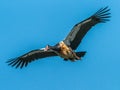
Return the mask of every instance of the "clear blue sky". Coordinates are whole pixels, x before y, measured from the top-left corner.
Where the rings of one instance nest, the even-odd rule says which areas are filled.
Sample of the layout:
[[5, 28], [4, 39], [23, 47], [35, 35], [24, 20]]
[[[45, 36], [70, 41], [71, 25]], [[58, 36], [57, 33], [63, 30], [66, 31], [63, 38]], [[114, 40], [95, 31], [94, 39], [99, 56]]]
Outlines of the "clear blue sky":
[[[119, 12], [120, 6], [120, 0], [0, 0], [0, 59], [0, 90], [120, 90], [120, 27], [120, 10]], [[44, 47], [48, 44], [53, 45], [60, 41], [64, 39], [71, 29], [76, 23], [85, 19], [91, 15], [95, 12], [100, 8], [108, 5], [111, 10], [111, 21], [107, 23], [98, 25], [91, 29], [91, 30], [86, 36], [83, 40], [77, 51], [85, 50], [87, 53], [84, 58], [80, 61], [74, 62], [75, 63], [69, 62], [71, 61], [66, 62], [62, 59], [58, 57], [47, 58], [30, 63], [27, 68], [20, 69], [16, 69], [12, 68], [5, 63], [8, 59], [16, 57], [34, 49], [36, 49]]]

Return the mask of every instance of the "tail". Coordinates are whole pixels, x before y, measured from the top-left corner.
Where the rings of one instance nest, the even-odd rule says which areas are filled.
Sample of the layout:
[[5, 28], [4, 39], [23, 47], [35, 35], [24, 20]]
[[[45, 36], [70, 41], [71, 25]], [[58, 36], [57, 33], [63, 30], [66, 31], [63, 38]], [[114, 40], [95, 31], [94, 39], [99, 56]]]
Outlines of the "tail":
[[76, 52], [76, 55], [79, 57], [84, 57], [84, 56], [86, 53], [86, 51], [81, 51], [83, 52]]

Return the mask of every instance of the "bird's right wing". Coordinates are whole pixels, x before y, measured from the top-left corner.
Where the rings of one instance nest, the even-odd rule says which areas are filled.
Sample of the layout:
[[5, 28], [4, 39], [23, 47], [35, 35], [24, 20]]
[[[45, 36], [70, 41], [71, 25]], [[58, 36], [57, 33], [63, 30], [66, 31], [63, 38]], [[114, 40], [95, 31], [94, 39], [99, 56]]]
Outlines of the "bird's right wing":
[[98, 23], [103, 23], [107, 21], [109, 21], [110, 15], [109, 11], [111, 10], [107, 7], [104, 8], [102, 8], [99, 10], [94, 14], [90, 17], [79, 23], [75, 25], [71, 31], [68, 35], [64, 40], [64, 43], [69, 46], [73, 49], [75, 50], [78, 46], [83, 38], [86, 34], [92, 27], [93, 26], [97, 24]]
[[11, 65], [13, 67], [14, 65], [17, 69], [18, 67], [23, 68], [25, 65], [25, 68], [28, 64], [29, 63], [37, 59], [39, 59], [52, 56], [56, 56], [58, 55], [51, 50], [46, 51], [38, 49], [39, 50], [33, 50], [19, 57], [12, 59], [11, 58], [8, 62], [7, 60], [8, 65]]

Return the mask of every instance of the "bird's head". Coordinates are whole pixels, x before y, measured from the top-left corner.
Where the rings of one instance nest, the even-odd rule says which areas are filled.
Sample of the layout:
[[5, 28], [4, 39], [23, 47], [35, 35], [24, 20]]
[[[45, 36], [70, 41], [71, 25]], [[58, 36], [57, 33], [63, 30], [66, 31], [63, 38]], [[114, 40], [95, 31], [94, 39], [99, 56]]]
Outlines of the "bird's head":
[[47, 51], [51, 49], [51, 46], [49, 45], [47, 45], [44, 50]]

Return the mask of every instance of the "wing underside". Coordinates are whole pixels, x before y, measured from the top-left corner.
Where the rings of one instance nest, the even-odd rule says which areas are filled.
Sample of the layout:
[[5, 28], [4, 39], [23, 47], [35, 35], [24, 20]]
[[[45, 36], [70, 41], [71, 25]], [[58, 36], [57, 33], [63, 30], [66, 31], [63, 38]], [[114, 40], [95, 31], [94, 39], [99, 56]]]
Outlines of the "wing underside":
[[83, 38], [86, 34], [91, 28], [93, 26], [97, 24], [98, 23], [106, 23], [104, 22], [109, 21], [110, 16], [108, 15], [110, 15], [109, 11], [111, 10], [107, 8], [109, 7], [106, 7], [104, 8], [99, 9], [96, 13], [87, 19], [75, 25], [71, 31], [66, 38], [65, 37], [64, 43], [69, 46], [73, 49], [75, 50], [78, 46]]
[[7, 60], [8, 65], [11, 65], [13, 68], [13, 66], [17, 68], [19, 67], [22, 68], [27, 66], [28, 64], [29, 63], [35, 60], [47, 57], [56, 56], [57, 56], [57, 54], [50, 50], [46, 51], [42, 50], [37, 49], [39, 50], [34, 50], [27, 53], [19, 57], [12, 59], [11, 58], [8, 62]]

